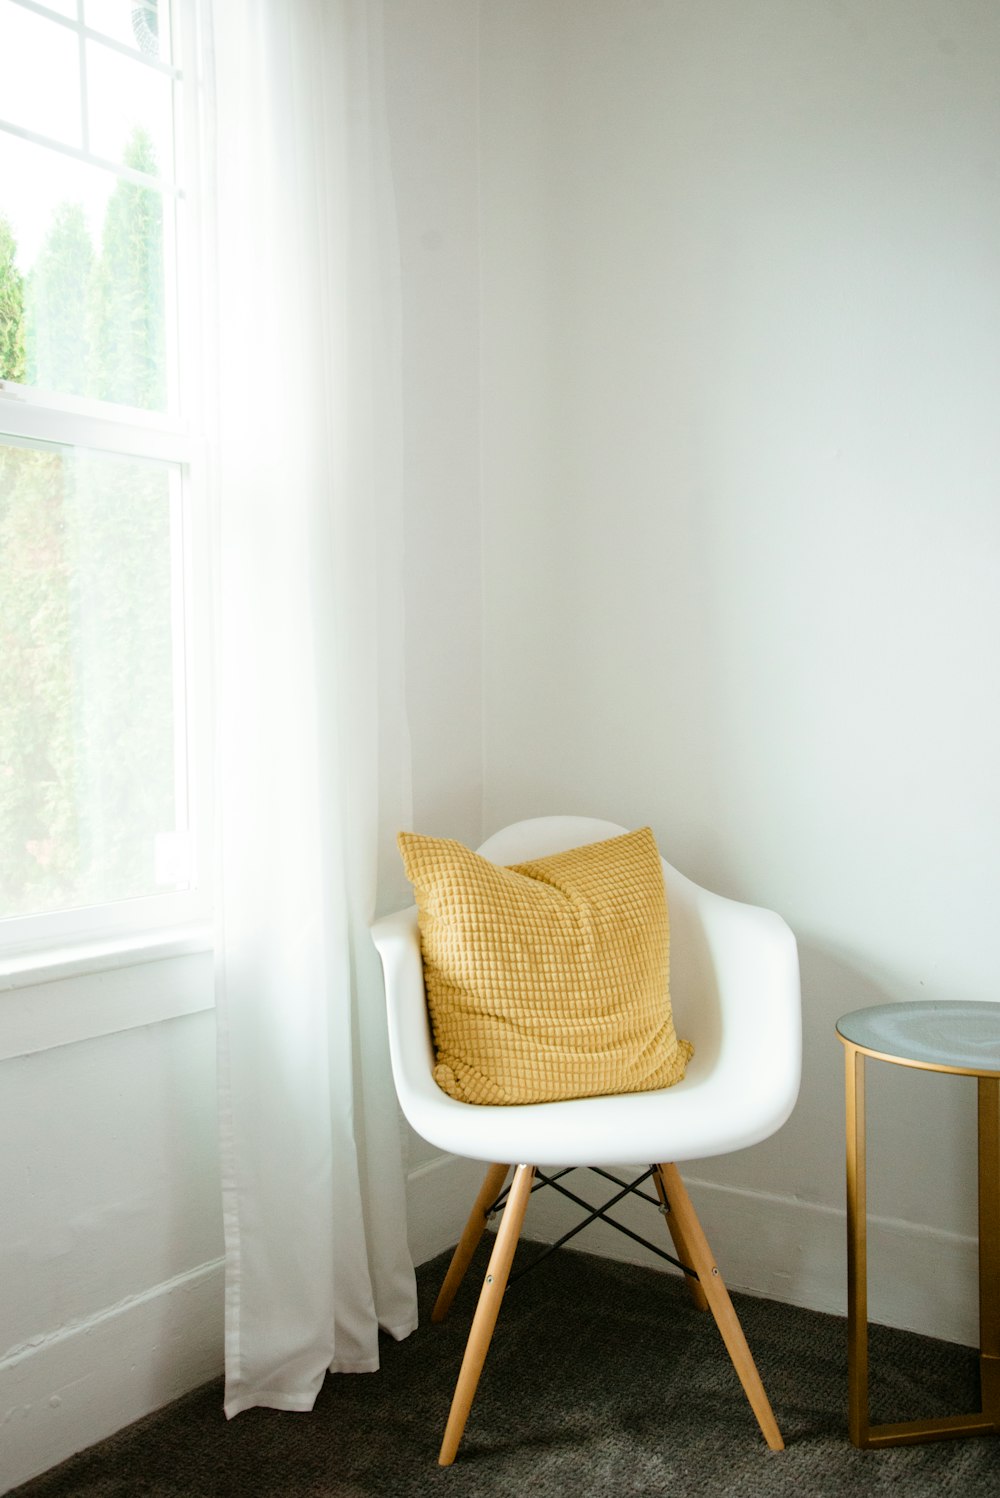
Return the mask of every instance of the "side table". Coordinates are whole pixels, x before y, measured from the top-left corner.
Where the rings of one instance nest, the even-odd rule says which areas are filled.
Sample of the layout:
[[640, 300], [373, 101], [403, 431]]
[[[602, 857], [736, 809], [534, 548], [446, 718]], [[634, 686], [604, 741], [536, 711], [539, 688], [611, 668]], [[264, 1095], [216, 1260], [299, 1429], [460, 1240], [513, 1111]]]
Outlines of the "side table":
[[[836, 1030], [845, 1047], [846, 1077], [848, 1264], [848, 1330], [849, 1436], [861, 1448], [887, 1447], [948, 1437], [1000, 1434], [1000, 1002], [922, 1001], [877, 1006], [852, 1012], [838, 1020]], [[903, 1066], [978, 1078], [979, 1289], [981, 1410], [974, 1414], [915, 1420], [872, 1426], [869, 1421], [868, 1370], [866, 1154], [865, 1147], [865, 1057]]]

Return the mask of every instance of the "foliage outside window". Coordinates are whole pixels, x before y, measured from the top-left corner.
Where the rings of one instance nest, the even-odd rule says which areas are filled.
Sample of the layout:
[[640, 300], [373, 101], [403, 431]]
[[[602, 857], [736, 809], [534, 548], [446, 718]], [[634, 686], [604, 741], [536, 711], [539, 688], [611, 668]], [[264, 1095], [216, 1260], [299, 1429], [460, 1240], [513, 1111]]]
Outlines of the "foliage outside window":
[[138, 926], [189, 914], [170, 898], [193, 891], [192, 822], [190, 399], [181, 372], [178, 307], [178, 228], [183, 202], [173, 149], [182, 81], [173, 29], [182, 7], [160, 0], [0, 1], [0, 650], [0, 937], [22, 944], [54, 939], [60, 912], [91, 912], [93, 930], [112, 935], [125, 917]]

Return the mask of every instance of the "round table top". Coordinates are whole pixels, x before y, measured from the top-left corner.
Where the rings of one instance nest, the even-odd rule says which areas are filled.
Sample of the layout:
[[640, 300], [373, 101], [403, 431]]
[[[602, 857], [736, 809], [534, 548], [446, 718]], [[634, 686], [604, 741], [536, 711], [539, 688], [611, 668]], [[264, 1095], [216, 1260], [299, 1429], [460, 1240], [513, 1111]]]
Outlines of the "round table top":
[[886, 1004], [853, 1011], [837, 1020], [836, 1030], [842, 1039], [870, 1054], [914, 1066], [983, 1076], [1000, 1075], [1000, 1002], [934, 1001], [930, 1000]]

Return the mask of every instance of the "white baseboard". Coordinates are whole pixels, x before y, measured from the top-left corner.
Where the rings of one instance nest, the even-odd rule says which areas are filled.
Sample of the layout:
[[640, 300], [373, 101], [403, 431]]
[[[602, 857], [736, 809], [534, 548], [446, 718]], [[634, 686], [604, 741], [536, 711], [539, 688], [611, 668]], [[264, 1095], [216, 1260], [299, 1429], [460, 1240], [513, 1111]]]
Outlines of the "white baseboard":
[[462, 1230], [486, 1169], [481, 1163], [442, 1155], [412, 1170], [407, 1177], [407, 1210], [409, 1247], [414, 1264], [420, 1265], [455, 1245]]
[[[791, 1198], [715, 1185], [684, 1174], [692, 1199], [729, 1289], [839, 1315], [846, 1314], [846, 1212]], [[870, 1321], [972, 1346], [978, 1346], [978, 1246], [974, 1239], [905, 1222], [870, 1217], [868, 1229]], [[456, 1242], [485, 1167], [445, 1156], [411, 1174], [409, 1185], [411, 1242], [417, 1264]], [[592, 1253], [676, 1273], [656, 1256], [599, 1221], [588, 1226], [570, 1246]], [[579, 1221], [579, 1210], [549, 1189], [534, 1195], [525, 1224], [525, 1236], [540, 1242], [552, 1242]], [[671, 1252], [672, 1245], [654, 1208], [630, 1197], [613, 1210], [624, 1224]], [[614, 1193], [612, 1185], [580, 1171], [573, 1189], [596, 1205]]]
[[220, 1374], [223, 1367], [223, 1261], [217, 1259], [87, 1319], [15, 1350], [0, 1361], [0, 1493], [5, 1492]]

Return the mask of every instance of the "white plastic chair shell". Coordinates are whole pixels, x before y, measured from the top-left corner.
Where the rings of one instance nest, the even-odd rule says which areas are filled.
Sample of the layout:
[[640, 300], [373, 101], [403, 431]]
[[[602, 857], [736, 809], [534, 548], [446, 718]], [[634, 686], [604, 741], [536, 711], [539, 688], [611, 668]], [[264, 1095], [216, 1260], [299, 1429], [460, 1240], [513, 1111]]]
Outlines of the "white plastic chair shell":
[[[793, 934], [776, 913], [728, 900], [696, 885], [663, 860], [670, 923], [671, 993], [677, 1033], [694, 1044], [694, 1056], [683, 1081], [671, 1088], [643, 1093], [518, 1106], [473, 1106], [448, 1097], [433, 1081], [434, 1053], [425, 996], [416, 907], [380, 919], [372, 929], [384, 970], [392, 1066], [401, 1109], [416, 1133], [443, 1151], [482, 1161], [529, 1161], [543, 1167], [689, 1160], [733, 1152], [766, 1139], [788, 1119], [797, 1098], [801, 1066], [801, 1018], [797, 950]], [[513, 864], [618, 835], [628, 829], [596, 819], [558, 816], [518, 822], [490, 837], [478, 851], [497, 864]]]

